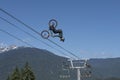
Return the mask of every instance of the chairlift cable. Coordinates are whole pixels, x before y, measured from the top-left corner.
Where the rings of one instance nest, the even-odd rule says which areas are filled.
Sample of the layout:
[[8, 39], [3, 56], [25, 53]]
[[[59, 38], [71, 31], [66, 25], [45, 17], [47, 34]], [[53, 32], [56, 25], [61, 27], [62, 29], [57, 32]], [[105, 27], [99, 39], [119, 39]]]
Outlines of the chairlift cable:
[[[39, 39], [34, 36], [28, 32], [20, 28], [16, 25], [10, 22], [6, 19], [2, 17], [0, 17], [0, 19], [1, 19], [6, 22], [13, 26], [14, 27], [22, 31], [28, 35], [32, 37], [37, 40], [39, 40]], [[52, 48], [54, 47], [52, 47], [48, 44], [44, 42], [41, 40], [40, 41], [42, 42], [48, 46]]]
[[26, 44], [30, 46], [30, 47], [34, 47], [34, 46], [28, 43], [17, 37], [4, 30], [2, 29], [0, 29], [1, 32], [5, 33], [10, 36]]
[[46, 39], [57, 46], [65, 51], [69, 53], [75, 57], [79, 59], [80, 58], [68, 50], [64, 48], [56, 43], [49, 39]]
[[69, 56], [65, 54], [65, 53], [60, 50], [55, 48], [56, 47], [53, 47], [50, 45], [39, 39], [34, 36], [28, 32], [20, 28], [16, 25], [10, 22], [6, 19], [2, 17], [0, 17], [0, 19], [1, 19], [14, 27], [22, 31], [33, 38], [37, 40], [50, 47], [51, 48], [55, 49], [56, 51], [60, 51], [59, 52], [67, 57], [69, 57]]
[[[41, 34], [30, 26], [26, 24], [22, 21], [18, 19], [9, 13], [4, 10], [0, 8], [0, 10], [9, 16], [17, 21], [22, 24], [26, 27], [28, 28], [37, 34], [39, 35]], [[71, 52], [67, 50], [61, 46], [49, 39], [47, 40], [49, 41], [57, 46], [70, 54], [79, 59], [80, 58]]]

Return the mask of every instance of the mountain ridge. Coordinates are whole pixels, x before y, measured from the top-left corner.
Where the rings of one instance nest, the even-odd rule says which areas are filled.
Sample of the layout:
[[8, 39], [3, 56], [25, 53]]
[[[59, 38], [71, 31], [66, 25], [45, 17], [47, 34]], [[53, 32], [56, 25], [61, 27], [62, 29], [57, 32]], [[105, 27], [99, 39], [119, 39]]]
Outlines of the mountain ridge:
[[[2, 73], [0, 73], [0, 80], [6, 80], [6, 78], [12, 71], [16, 66], [23, 67], [23, 65], [27, 62], [29, 62], [30, 66], [31, 66], [33, 71], [34, 71], [37, 78], [35, 79], [38, 80], [42, 80], [40, 79], [49, 80], [64, 80], [58, 77], [62, 74], [64, 74], [62, 67], [64, 61], [67, 61], [67, 58], [59, 56], [53, 53], [43, 49], [32, 48], [28, 47], [21, 47], [16, 49], [4, 52], [0, 54], [0, 69]], [[92, 77], [87, 79], [90, 80], [107, 79], [112, 77], [113, 78], [120, 78], [120, 69], [119, 71], [120, 63], [120, 58], [110, 58], [106, 59], [90, 59], [89, 62], [91, 64], [92, 68]], [[66, 80], [70, 79], [71, 80], [76, 79], [76, 70], [74, 71], [69, 70], [71, 71], [69, 71], [71, 76], [72, 77], [65, 79]]]

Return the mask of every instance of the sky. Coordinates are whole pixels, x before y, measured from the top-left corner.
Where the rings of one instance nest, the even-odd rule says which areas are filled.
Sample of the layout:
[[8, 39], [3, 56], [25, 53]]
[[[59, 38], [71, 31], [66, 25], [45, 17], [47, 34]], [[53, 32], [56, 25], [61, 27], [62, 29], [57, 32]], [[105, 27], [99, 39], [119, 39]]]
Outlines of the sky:
[[[59, 38], [55, 38], [49, 37], [49, 39], [50, 39], [58, 44], [76, 55], [81, 58], [111, 58], [120, 57], [120, 36], [119, 38], [120, 30], [120, 0], [0, 0], [0, 7], [13, 15], [39, 32], [43, 31], [44, 30], [48, 30], [48, 24], [49, 20], [54, 19], [58, 20], [58, 24], [57, 29], [62, 29], [65, 38], [65, 42], [60, 42]], [[61, 49], [35, 33], [30, 30], [7, 15], [0, 11], [0, 17], [2, 17], [8, 20], [19, 27], [32, 34], [39, 39], [52, 46], [56, 48], [56, 49], [51, 48], [48, 46], [37, 40], [36, 40], [23, 32], [15, 28], [9, 24], [4, 21], [3, 22], [0, 18], [0, 29], [2, 29], [10, 33], [23, 40], [37, 48], [44, 49], [46, 49], [56, 54], [62, 56], [66, 56], [60, 53], [60, 51], [70, 56], [73, 56]], [[0, 32], [0, 44], [11, 45], [16, 44], [14, 45], [23, 46], [29, 46], [13, 38], [2, 32]], [[55, 50], [57, 49], [61, 50], [59, 51]]]

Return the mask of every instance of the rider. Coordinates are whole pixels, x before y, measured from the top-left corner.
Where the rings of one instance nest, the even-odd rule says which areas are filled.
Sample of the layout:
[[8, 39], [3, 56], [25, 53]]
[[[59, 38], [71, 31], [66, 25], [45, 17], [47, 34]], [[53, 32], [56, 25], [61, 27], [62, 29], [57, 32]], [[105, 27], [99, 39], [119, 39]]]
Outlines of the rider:
[[59, 37], [61, 41], [65, 42], [64, 41], [65, 39], [63, 37], [63, 33], [61, 29], [58, 29], [58, 31], [55, 27], [55, 24], [54, 23], [50, 25], [49, 26], [49, 30], [53, 31], [53, 33], [57, 34], [58, 33], [60, 34], [55, 36], [55, 37]]

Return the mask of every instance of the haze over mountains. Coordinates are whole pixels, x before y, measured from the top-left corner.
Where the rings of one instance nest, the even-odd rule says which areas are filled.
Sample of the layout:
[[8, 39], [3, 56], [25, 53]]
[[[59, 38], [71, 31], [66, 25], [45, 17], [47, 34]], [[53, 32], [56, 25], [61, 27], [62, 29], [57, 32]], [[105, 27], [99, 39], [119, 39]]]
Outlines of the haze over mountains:
[[[36, 79], [37, 80], [69, 80], [76, 80], [76, 70], [69, 70], [69, 73], [64, 71], [62, 67], [63, 63], [63, 62], [67, 61], [67, 58], [56, 55], [55, 54], [50, 52], [46, 50], [34, 48], [26, 47], [17, 47], [19, 48], [10, 49], [6, 51], [1, 52], [0, 57], [0, 80], [6, 80], [8, 75], [11, 73], [16, 66], [23, 67], [26, 62], [29, 62], [30, 66], [31, 66], [34, 73], [35, 73]], [[109, 58], [107, 59], [90, 59], [89, 62], [92, 66], [92, 76], [91, 78], [87, 78], [85, 79], [92, 80], [120, 80], [120, 58]], [[71, 76], [66, 78], [61, 78], [60, 75], [67, 75], [66, 74]]]

